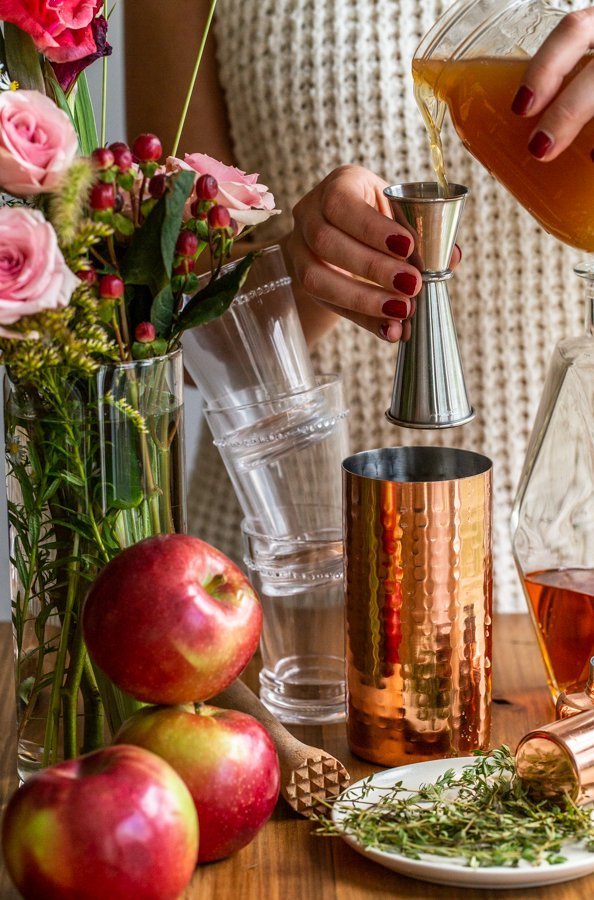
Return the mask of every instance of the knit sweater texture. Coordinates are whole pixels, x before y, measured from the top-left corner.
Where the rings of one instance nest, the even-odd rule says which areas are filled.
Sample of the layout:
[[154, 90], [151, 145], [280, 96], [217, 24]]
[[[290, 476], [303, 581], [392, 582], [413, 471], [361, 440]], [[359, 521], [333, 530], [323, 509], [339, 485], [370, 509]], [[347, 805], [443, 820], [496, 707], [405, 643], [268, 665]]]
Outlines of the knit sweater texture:
[[[383, 417], [391, 396], [396, 349], [345, 320], [313, 350], [316, 371], [343, 373], [349, 407], [352, 451], [406, 444], [458, 446], [488, 455], [494, 462], [494, 599], [498, 611], [524, 610], [525, 603], [511, 552], [510, 511], [552, 349], [559, 338], [579, 334], [583, 326], [583, 286], [571, 269], [583, 256], [551, 238], [466, 151], [448, 123], [443, 137], [448, 177], [471, 188], [458, 239], [464, 256], [449, 287], [470, 400], [478, 412], [473, 423], [439, 432], [395, 428]], [[417, 44], [447, 4], [428, 0], [219, 0], [216, 23], [217, 51], [237, 162], [246, 171], [259, 172], [284, 212], [266, 225], [271, 242], [291, 229], [293, 204], [335, 167], [348, 162], [366, 166], [391, 183], [433, 179], [425, 130], [413, 98], [411, 62]], [[205, 434], [195, 461], [189, 504], [190, 530], [240, 559], [240, 513], [216, 452]], [[564, 5], [569, 9], [589, 4], [576, 2]], [[548, 181], [543, 163], [543, 191]]]

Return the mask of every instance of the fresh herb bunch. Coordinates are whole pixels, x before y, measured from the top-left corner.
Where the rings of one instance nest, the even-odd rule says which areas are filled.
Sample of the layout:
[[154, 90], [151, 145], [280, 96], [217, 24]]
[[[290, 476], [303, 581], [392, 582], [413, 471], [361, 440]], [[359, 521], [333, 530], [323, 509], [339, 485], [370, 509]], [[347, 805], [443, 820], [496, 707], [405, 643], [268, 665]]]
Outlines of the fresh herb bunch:
[[323, 835], [351, 835], [365, 847], [402, 855], [414, 859], [421, 859], [423, 854], [460, 859], [473, 868], [492, 866], [516, 867], [522, 861], [535, 865], [545, 862], [555, 864], [564, 862], [563, 845], [569, 841], [579, 842], [589, 851], [594, 851], [594, 819], [590, 810], [578, 807], [567, 795], [560, 802], [534, 801], [517, 775], [514, 757], [508, 747], [504, 745], [485, 754], [479, 751], [477, 762], [464, 767], [458, 774], [450, 768], [432, 784], [425, 784], [415, 791], [403, 787], [402, 781], [387, 789], [378, 802], [367, 800], [371, 791], [378, 791], [369, 778], [361, 787], [347, 791], [339, 802], [345, 813], [339, 825], [320, 818], [317, 833]]

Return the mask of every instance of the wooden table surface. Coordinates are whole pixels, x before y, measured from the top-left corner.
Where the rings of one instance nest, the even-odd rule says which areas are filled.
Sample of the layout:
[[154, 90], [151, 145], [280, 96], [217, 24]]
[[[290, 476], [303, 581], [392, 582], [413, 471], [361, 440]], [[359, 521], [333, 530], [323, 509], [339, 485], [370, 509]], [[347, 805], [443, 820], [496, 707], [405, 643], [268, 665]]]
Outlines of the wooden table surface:
[[[252, 843], [230, 859], [200, 867], [182, 900], [359, 900], [381, 897], [444, 900], [504, 898], [508, 900], [525, 900], [531, 896], [538, 900], [590, 900], [594, 895], [594, 875], [556, 886], [507, 891], [475, 890], [442, 887], [400, 876], [364, 858], [349, 848], [338, 838], [323, 838], [313, 835], [311, 822], [292, 812], [281, 799], [273, 817]], [[502, 614], [494, 622], [494, 695], [492, 745], [496, 746], [504, 742], [514, 747], [518, 739], [530, 729], [553, 719], [554, 711], [546, 686], [544, 670], [528, 616]], [[3, 808], [16, 786], [14, 712], [10, 626], [2, 622], [0, 626], [0, 732], [3, 736], [0, 752], [0, 802]], [[345, 763], [354, 782], [375, 770], [372, 766], [352, 756], [347, 748], [343, 725], [292, 728], [296, 736], [307, 744], [322, 747]], [[0, 899], [11, 900], [20, 896], [11, 886], [6, 870], [0, 869]]]

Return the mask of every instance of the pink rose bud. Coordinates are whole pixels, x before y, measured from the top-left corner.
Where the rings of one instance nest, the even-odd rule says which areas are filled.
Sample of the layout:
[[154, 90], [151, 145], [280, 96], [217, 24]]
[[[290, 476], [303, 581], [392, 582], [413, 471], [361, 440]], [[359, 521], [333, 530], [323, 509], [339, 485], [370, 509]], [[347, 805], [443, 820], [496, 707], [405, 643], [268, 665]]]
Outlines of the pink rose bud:
[[156, 332], [154, 325], [149, 322], [141, 322], [136, 327], [134, 334], [135, 340], [141, 343], [150, 343], [155, 340]]
[[211, 228], [218, 229], [223, 229], [230, 225], [231, 218], [228, 209], [221, 205], [216, 205], [211, 208], [208, 213], [208, 221]]
[[200, 201], [199, 184], [201, 177], [206, 176], [215, 179], [218, 188], [215, 200], [229, 211], [230, 215], [238, 224], [238, 234], [244, 229], [264, 222], [271, 216], [279, 214], [280, 210], [274, 209], [274, 197], [265, 185], [259, 183], [257, 174], [247, 174], [241, 170], [218, 161], [205, 154], [185, 154], [184, 160], [173, 157], [167, 158], [167, 169], [171, 172], [192, 169], [196, 174], [196, 196], [186, 204], [185, 217], [200, 218], [198, 206], [192, 208], [192, 202]]
[[161, 141], [155, 134], [150, 133], [146, 133], [138, 136], [135, 140], [132, 146], [132, 152], [140, 162], [153, 162], [159, 160], [163, 153]]
[[119, 276], [111, 274], [103, 275], [99, 282], [99, 293], [102, 298], [113, 299], [118, 299], [124, 294], [125, 286], [123, 281]]

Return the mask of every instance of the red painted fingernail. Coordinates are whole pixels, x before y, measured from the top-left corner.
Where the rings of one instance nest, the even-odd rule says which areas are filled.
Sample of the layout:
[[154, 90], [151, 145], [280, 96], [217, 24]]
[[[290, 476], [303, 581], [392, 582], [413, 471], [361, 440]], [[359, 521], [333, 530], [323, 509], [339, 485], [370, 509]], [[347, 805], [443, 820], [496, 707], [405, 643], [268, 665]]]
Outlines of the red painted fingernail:
[[393, 279], [394, 288], [404, 294], [411, 296], [415, 291], [417, 284], [417, 278], [410, 273], [404, 272], [396, 274]]
[[413, 242], [411, 238], [405, 235], [395, 234], [387, 236], [385, 243], [389, 250], [395, 254], [404, 258], [410, 254], [413, 246]]
[[521, 85], [516, 94], [513, 100], [511, 108], [513, 113], [517, 115], [525, 115], [532, 105], [534, 98], [534, 91], [525, 85]]
[[542, 159], [552, 147], [554, 142], [551, 136], [542, 131], [537, 131], [533, 136], [528, 145], [529, 152], [537, 159]]
[[382, 305], [382, 313], [387, 316], [398, 319], [403, 319], [407, 317], [409, 313], [409, 306], [405, 301], [397, 299], [389, 299]]
[[386, 322], [384, 322], [380, 324], [379, 328], [379, 332], [380, 336], [387, 340], [388, 336], [388, 335], [390, 327], [390, 323]]

